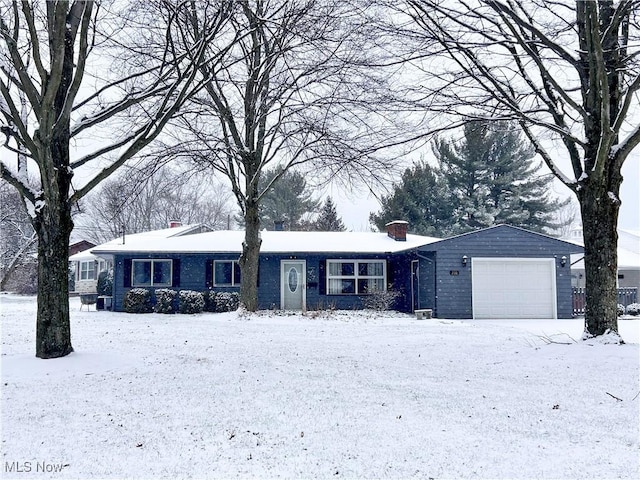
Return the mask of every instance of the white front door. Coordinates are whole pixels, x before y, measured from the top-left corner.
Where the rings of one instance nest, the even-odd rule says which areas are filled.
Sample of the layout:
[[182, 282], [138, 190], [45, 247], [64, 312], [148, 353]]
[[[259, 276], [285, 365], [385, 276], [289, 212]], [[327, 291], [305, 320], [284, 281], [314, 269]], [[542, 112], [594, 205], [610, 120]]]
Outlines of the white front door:
[[284, 310], [302, 310], [306, 308], [306, 262], [303, 260], [281, 260], [281, 308]]

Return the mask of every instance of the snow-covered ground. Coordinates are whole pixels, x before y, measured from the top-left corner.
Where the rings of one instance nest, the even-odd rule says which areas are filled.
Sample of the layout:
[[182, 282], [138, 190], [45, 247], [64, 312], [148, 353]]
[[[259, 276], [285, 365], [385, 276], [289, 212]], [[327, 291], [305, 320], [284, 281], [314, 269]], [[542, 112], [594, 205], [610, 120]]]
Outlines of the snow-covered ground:
[[178, 478], [297, 477], [310, 478], [639, 478], [640, 319], [624, 319], [619, 326], [626, 345], [618, 346], [580, 341], [581, 320], [539, 321], [474, 321], [416, 320], [411, 316], [345, 312], [315, 316], [262, 314], [140, 315], [79, 310], [79, 300], [71, 299], [73, 344], [76, 352], [66, 358], [46, 361], [34, 358], [35, 298], [1, 295], [2, 478]]

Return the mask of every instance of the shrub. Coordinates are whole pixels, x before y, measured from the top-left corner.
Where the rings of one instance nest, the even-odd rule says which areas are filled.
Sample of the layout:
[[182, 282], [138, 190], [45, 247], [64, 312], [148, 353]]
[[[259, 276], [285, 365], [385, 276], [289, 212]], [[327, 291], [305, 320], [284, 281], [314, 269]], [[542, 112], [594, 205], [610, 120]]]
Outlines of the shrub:
[[204, 309], [205, 303], [203, 293], [189, 290], [183, 290], [179, 292], [179, 309], [180, 313], [187, 314], [201, 313]]
[[174, 305], [177, 292], [171, 289], [155, 289], [156, 302], [154, 306], [154, 311], [157, 313], [165, 313], [163, 314], [175, 313]]
[[97, 294], [100, 296], [111, 296], [113, 288], [113, 270], [106, 270], [99, 273], [97, 281]]
[[123, 302], [124, 310], [129, 313], [148, 313], [152, 311], [151, 298], [151, 294], [147, 289], [141, 288], [131, 288], [125, 295]]
[[237, 310], [239, 306], [239, 294], [236, 292], [211, 292], [215, 299], [215, 311], [220, 313], [224, 312], [228, 312]]
[[636, 303], [632, 303], [626, 307], [626, 314], [636, 316], [640, 315], [640, 304]]
[[207, 290], [203, 292], [202, 293], [204, 301], [204, 311], [207, 312], [216, 312], [215, 295], [216, 295], [214, 291], [210, 290]]
[[393, 309], [397, 300], [400, 296], [400, 291], [389, 289], [385, 291], [376, 291], [368, 295], [363, 297], [362, 301], [365, 308], [377, 311], [387, 311]]
[[625, 311], [625, 307], [621, 304], [617, 304], [617, 315], [619, 316], [623, 315]]

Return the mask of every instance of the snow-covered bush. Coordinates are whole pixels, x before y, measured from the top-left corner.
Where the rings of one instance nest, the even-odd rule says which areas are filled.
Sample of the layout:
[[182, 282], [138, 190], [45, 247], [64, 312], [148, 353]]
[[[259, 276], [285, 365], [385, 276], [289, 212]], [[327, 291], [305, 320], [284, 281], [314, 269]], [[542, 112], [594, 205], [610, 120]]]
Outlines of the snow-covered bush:
[[215, 312], [228, 312], [237, 310], [239, 306], [239, 294], [236, 292], [210, 292], [215, 299]]
[[385, 291], [376, 291], [362, 298], [364, 308], [377, 311], [385, 311], [393, 309], [396, 301], [400, 295], [400, 291], [389, 289]]
[[215, 312], [216, 310], [215, 297], [215, 292], [211, 290], [206, 290], [202, 292], [204, 301], [205, 302], [204, 309], [205, 312]]
[[636, 303], [633, 303], [626, 306], [626, 314], [636, 316], [640, 315], [640, 304]]
[[113, 288], [113, 270], [105, 270], [101, 272], [98, 275], [96, 291], [99, 296], [111, 296]]
[[175, 290], [169, 289], [155, 289], [156, 302], [154, 306], [154, 311], [157, 313], [175, 313], [175, 300], [177, 293]]
[[200, 292], [189, 290], [183, 290], [179, 292], [179, 309], [180, 313], [186, 314], [190, 314], [199, 313], [203, 312], [205, 305], [204, 295]]
[[125, 311], [129, 313], [148, 313], [152, 311], [151, 296], [150, 292], [146, 289], [142, 288], [132, 288], [124, 295], [123, 306]]
[[625, 311], [625, 307], [621, 304], [617, 304], [617, 315], [619, 316], [623, 315]]

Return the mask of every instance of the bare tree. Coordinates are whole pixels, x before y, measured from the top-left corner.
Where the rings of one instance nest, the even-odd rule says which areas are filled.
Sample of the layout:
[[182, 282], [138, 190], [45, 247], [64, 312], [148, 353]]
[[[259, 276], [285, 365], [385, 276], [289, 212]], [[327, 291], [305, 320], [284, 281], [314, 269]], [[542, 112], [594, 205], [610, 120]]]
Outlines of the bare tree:
[[557, 210], [556, 215], [556, 222], [562, 226], [553, 233], [562, 239], [570, 239], [576, 227], [576, 222], [580, 216], [580, 212], [579, 205], [575, 197], [569, 197], [570, 201]]
[[[376, 92], [384, 83], [384, 76], [374, 77], [373, 69], [365, 67], [369, 26], [361, 22], [360, 8], [367, 8], [362, 2], [318, 1], [275, 2], [258, 0], [239, 0], [232, 21], [240, 41], [215, 75], [209, 66], [202, 66], [203, 76], [211, 79], [193, 104], [193, 111], [181, 116], [172, 150], [176, 156], [182, 152], [227, 177], [244, 219], [245, 237], [239, 262], [242, 274], [240, 299], [250, 312], [257, 308], [258, 257], [261, 245], [259, 207], [262, 197], [290, 169], [312, 171], [315, 178], [329, 178], [337, 174], [345, 178], [367, 178], [374, 181], [389, 172], [389, 163], [370, 153], [394, 136], [392, 129], [382, 130], [387, 118], [376, 110]], [[192, 13], [179, 19], [197, 37], [201, 29], [203, 2], [193, 2]], [[267, 168], [279, 171], [267, 185], [259, 181]]]
[[217, 185], [207, 176], [194, 172], [183, 171], [169, 165], [159, 167], [153, 163], [145, 168], [124, 166], [121, 172], [103, 183], [100, 188], [91, 192], [82, 203], [82, 214], [75, 217], [76, 231], [83, 231], [83, 238], [100, 243], [120, 236], [123, 232], [134, 233], [165, 228], [174, 220], [185, 224], [202, 223], [213, 229], [228, 229], [233, 210], [227, 199], [230, 194], [223, 185]]
[[548, 167], [576, 196], [579, 202], [584, 230], [587, 298], [585, 329], [586, 335], [602, 335], [609, 331], [617, 332], [616, 296], [617, 246], [616, 230], [620, 205], [621, 166], [640, 141], [640, 125], [638, 117], [640, 78], [639, 0], [529, 1], [486, 0], [468, 1], [409, 0], [396, 14], [408, 16], [404, 39], [418, 40], [421, 46], [409, 54], [411, 64], [419, 69], [419, 86], [412, 92], [429, 101], [425, 105], [431, 112], [456, 121], [497, 119], [516, 120]]
[[10, 281], [20, 266], [31, 266], [30, 258], [35, 254], [37, 245], [35, 233], [23, 204], [20, 199], [19, 193], [4, 181], [0, 180], [0, 229], [2, 233], [0, 237], [0, 291], [6, 290]]
[[[3, 2], [0, 7], [1, 66], [0, 71], [0, 102], [1, 130], [5, 137], [0, 166], [1, 177], [18, 190], [25, 204], [38, 239], [38, 297], [36, 355], [41, 358], [62, 357], [73, 351], [70, 330], [67, 280], [69, 235], [73, 227], [71, 207], [98, 184], [155, 139], [169, 120], [192, 94], [198, 91], [204, 81], [197, 67], [204, 62], [214, 63], [218, 59], [210, 45], [223, 34], [232, 2], [216, 2], [216, 9], [210, 9], [197, 41], [177, 53], [173, 50], [174, 18], [182, 4], [143, 15], [141, 11], [128, 18], [118, 15], [116, 1], [103, 10], [93, 1], [58, 1], [43, 2]], [[21, 169], [12, 169], [10, 161], [14, 153], [24, 154], [37, 171], [37, 183], [29, 183]], [[71, 183], [75, 173], [93, 166], [99, 169], [82, 185]], [[138, 55], [144, 50], [147, 54], [142, 60]], [[19, 102], [26, 97], [26, 108]]]

